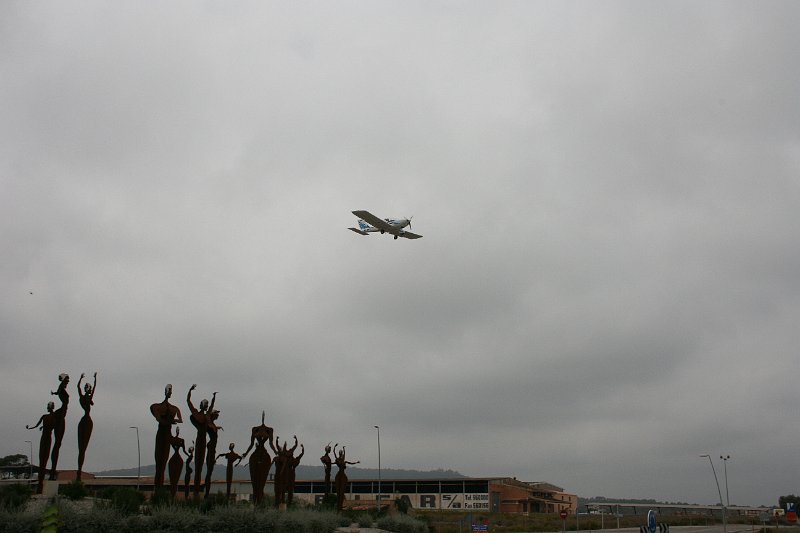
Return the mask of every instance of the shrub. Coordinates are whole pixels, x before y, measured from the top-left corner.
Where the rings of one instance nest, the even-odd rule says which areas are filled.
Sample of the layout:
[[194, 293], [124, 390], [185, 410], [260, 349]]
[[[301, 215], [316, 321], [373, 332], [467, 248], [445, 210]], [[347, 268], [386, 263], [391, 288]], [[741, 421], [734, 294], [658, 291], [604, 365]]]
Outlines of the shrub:
[[13, 509], [0, 507], [0, 532], [5, 533], [29, 533], [33, 531], [39, 531], [42, 519], [40, 514], [31, 512], [27, 512], [17, 509]]
[[34, 492], [28, 484], [12, 484], [0, 487], [0, 508], [4, 508], [12, 510], [22, 508], [28, 501]]
[[428, 533], [428, 526], [424, 523], [414, 519], [407, 515], [402, 514], [392, 515], [393, 516], [388, 515], [378, 519], [377, 524], [377, 528], [397, 533]]
[[361, 528], [371, 528], [373, 523], [373, 517], [367, 513], [363, 513], [358, 516], [356, 521]]
[[58, 492], [62, 495], [71, 500], [80, 500], [89, 495], [89, 491], [81, 481], [77, 479], [69, 483], [60, 485]]
[[172, 504], [172, 499], [171, 494], [169, 490], [163, 487], [160, 487], [155, 489], [150, 499], [150, 504], [154, 507], [158, 507]]
[[140, 507], [146, 499], [142, 493], [135, 489], [127, 487], [122, 487], [120, 488], [116, 488], [110, 491], [110, 502], [112, 507], [124, 514], [133, 514], [138, 513]]

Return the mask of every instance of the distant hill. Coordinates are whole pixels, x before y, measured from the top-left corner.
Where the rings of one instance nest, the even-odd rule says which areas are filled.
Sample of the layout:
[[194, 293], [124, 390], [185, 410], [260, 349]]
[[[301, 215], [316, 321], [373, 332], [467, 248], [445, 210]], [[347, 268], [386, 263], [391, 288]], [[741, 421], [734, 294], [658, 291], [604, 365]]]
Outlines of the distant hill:
[[[380, 474], [383, 479], [429, 479], [452, 478], [464, 478], [468, 477], [456, 471], [439, 469], [427, 471], [382, 468]], [[320, 466], [300, 465], [296, 470], [296, 480], [319, 480], [324, 479], [324, 468]], [[378, 469], [351, 467], [347, 467], [347, 473], [349, 480], [368, 479], [378, 479]], [[95, 475], [100, 476], [124, 477], [137, 475], [137, 468], [127, 468], [95, 472]], [[249, 467], [243, 466], [234, 467], [234, 479], [250, 479]], [[225, 463], [217, 463], [212, 476], [214, 480], [224, 480], [226, 467]], [[144, 477], [155, 476], [155, 464], [141, 466], [141, 475]], [[331, 476], [335, 476], [337, 470], [334, 464]]]

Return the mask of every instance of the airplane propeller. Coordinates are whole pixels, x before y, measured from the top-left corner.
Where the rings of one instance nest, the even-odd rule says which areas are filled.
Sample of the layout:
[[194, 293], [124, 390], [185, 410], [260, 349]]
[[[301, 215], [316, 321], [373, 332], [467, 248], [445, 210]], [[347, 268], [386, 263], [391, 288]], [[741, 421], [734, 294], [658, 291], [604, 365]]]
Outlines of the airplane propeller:
[[407, 218], [408, 221], [408, 225], [409, 229], [412, 229], [411, 224], [411, 219], [414, 217], [412, 216]]

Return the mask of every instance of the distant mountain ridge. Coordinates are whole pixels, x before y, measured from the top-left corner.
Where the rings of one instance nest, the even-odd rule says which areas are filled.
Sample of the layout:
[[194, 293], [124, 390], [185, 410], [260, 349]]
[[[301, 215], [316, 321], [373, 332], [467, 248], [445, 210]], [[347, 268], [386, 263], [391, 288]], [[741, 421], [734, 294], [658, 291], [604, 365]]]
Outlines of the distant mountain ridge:
[[[381, 468], [380, 477], [384, 479], [442, 479], [465, 478], [468, 477], [454, 470], [437, 469], [429, 471]], [[321, 466], [301, 465], [296, 468], [296, 480], [319, 480], [324, 479], [324, 468]], [[376, 479], [380, 476], [377, 468], [369, 468], [347, 467], [347, 475], [350, 480], [369, 479]], [[131, 468], [108, 470], [93, 473], [97, 476], [120, 477], [137, 477], [137, 468]], [[234, 468], [233, 479], [250, 479], [249, 467], [241, 465]], [[217, 463], [214, 469], [212, 477], [213, 480], [224, 480], [226, 468], [225, 463]], [[141, 466], [141, 476], [146, 477], [155, 476], [155, 464]], [[335, 476], [337, 470], [334, 466], [331, 476]]]

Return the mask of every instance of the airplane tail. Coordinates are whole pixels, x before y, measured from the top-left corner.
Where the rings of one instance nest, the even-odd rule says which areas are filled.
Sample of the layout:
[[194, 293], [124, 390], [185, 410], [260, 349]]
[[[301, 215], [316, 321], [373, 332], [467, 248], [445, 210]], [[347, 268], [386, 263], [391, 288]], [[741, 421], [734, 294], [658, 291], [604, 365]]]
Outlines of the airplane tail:
[[366, 231], [371, 228], [370, 227], [367, 223], [360, 219], [358, 221], [359, 227], [362, 231]]

